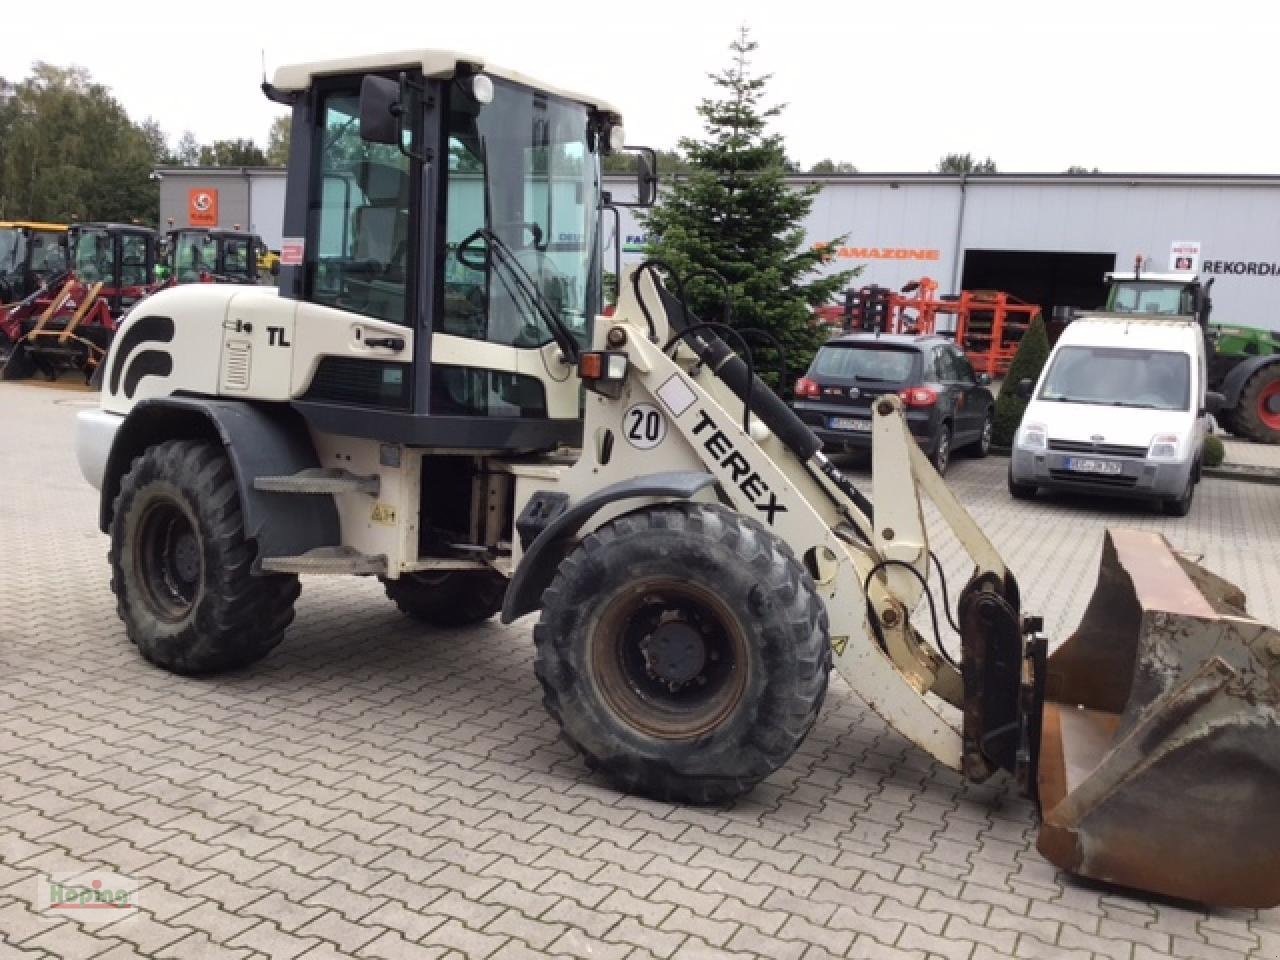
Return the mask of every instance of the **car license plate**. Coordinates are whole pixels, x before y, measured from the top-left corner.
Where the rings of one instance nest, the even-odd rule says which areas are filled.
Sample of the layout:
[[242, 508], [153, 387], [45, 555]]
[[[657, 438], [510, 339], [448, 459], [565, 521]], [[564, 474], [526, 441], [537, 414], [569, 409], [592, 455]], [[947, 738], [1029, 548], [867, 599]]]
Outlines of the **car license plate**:
[[1123, 466], [1121, 462], [1075, 457], [1070, 457], [1065, 460], [1065, 467], [1070, 471], [1107, 475], [1120, 475], [1123, 471]]
[[829, 429], [852, 431], [857, 432], [871, 432], [871, 421], [865, 419], [841, 417], [833, 417], [829, 418]]

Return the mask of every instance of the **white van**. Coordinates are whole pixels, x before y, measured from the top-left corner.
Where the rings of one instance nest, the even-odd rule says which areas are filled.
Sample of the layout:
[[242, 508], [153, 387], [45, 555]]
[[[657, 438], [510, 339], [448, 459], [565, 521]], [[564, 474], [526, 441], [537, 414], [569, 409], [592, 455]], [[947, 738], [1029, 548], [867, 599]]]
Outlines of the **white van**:
[[1018, 387], [1030, 399], [1015, 437], [1008, 475], [1009, 492], [1018, 499], [1032, 498], [1040, 488], [1145, 498], [1159, 503], [1167, 514], [1181, 517], [1188, 512], [1200, 473], [1200, 460], [1209, 422], [1206, 409], [1206, 358], [1203, 332], [1195, 320], [1136, 315], [1110, 315], [1085, 317], [1068, 325], [1053, 350], [1032, 392], [1029, 380]]

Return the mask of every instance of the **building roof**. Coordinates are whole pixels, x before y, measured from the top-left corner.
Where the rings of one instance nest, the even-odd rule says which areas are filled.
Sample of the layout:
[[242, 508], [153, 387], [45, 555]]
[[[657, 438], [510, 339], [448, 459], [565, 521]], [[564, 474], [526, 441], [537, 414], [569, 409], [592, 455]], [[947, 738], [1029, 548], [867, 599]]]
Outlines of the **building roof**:
[[1189, 284], [1197, 280], [1197, 274], [1189, 271], [1179, 272], [1158, 272], [1145, 270], [1138, 274], [1133, 271], [1113, 271], [1105, 273], [1105, 278], [1109, 281], [1144, 281], [1185, 284]]
[[570, 100], [585, 104], [619, 117], [621, 112], [607, 102], [596, 97], [564, 90], [537, 80], [522, 73], [489, 63], [483, 57], [447, 50], [409, 50], [368, 54], [351, 57], [284, 66], [276, 71], [272, 85], [284, 91], [296, 91], [308, 89], [316, 77], [387, 70], [420, 68], [426, 77], [452, 77], [462, 65]]
[[1091, 186], [1129, 187], [1148, 186], [1280, 186], [1280, 174], [1264, 174], [1114, 172], [1090, 174], [1070, 174], [1063, 172], [1005, 172], [990, 174], [959, 174], [928, 172], [895, 172], [890, 171], [841, 174], [790, 174], [787, 179], [798, 182], [835, 183], [872, 183], [889, 185], [924, 184], [986, 186], [1049, 184], [1086, 187]]

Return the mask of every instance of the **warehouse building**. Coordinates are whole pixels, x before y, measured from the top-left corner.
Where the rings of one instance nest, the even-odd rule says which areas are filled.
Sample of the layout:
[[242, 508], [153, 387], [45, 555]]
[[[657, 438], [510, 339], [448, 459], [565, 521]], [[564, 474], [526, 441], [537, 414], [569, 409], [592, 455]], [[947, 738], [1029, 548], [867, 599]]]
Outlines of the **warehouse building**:
[[[1102, 275], [1110, 269], [1131, 269], [1136, 257], [1146, 257], [1147, 269], [1162, 270], [1191, 266], [1214, 280], [1215, 319], [1280, 329], [1280, 312], [1275, 305], [1280, 289], [1280, 176], [1148, 174], [1021, 174], [955, 175], [907, 173], [792, 177], [797, 186], [817, 183], [823, 188], [805, 225], [814, 244], [841, 237], [828, 269], [862, 268], [855, 285], [871, 283], [897, 288], [925, 276], [937, 281], [940, 292], [1002, 290], [1045, 308], [1048, 316], [1075, 307], [1097, 307], [1104, 298]], [[197, 207], [213, 202], [218, 226], [247, 225], [275, 249], [279, 247], [284, 195], [284, 172], [275, 168], [181, 168], [160, 170], [162, 226], [169, 217], [180, 225], [211, 216]], [[641, 260], [647, 236], [634, 211], [623, 208], [617, 238], [610, 219], [606, 219], [607, 266], [618, 253], [624, 263]], [[628, 178], [608, 177], [604, 188], [624, 200], [632, 187]]]
[[189, 226], [245, 230], [259, 235], [270, 249], [279, 250], [281, 245], [286, 173], [283, 168], [265, 167], [177, 167], [156, 169], [152, 176], [160, 182], [160, 227], [162, 231]]

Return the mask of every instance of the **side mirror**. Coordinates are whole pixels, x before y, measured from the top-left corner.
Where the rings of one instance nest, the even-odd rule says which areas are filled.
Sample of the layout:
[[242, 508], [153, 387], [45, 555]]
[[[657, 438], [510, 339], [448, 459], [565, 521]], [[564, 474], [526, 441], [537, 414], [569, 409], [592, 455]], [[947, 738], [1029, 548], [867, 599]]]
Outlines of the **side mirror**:
[[373, 75], [367, 75], [362, 78], [359, 106], [359, 132], [361, 139], [367, 142], [399, 145], [401, 141], [401, 109], [400, 102], [401, 86], [397, 81]]
[[1205, 395], [1205, 411], [1206, 413], [1215, 415], [1225, 408], [1226, 404], [1225, 396], [1221, 392], [1207, 391]]
[[976, 379], [977, 384], [981, 386], [989, 386], [992, 382], [992, 378], [990, 374], [984, 372], [977, 374]]
[[632, 154], [636, 161], [636, 200], [632, 202], [623, 202], [615, 199], [611, 201], [613, 206], [622, 207], [652, 207], [656, 201], [658, 187], [657, 154], [652, 148], [644, 147], [623, 146], [621, 152]]
[[1023, 378], [1018, 383], [1016, 387], [1015, 394], [1017, 398], [1028, 402], [1032, 396], [1034, 388], [1034, 383], [1031, 379]]

